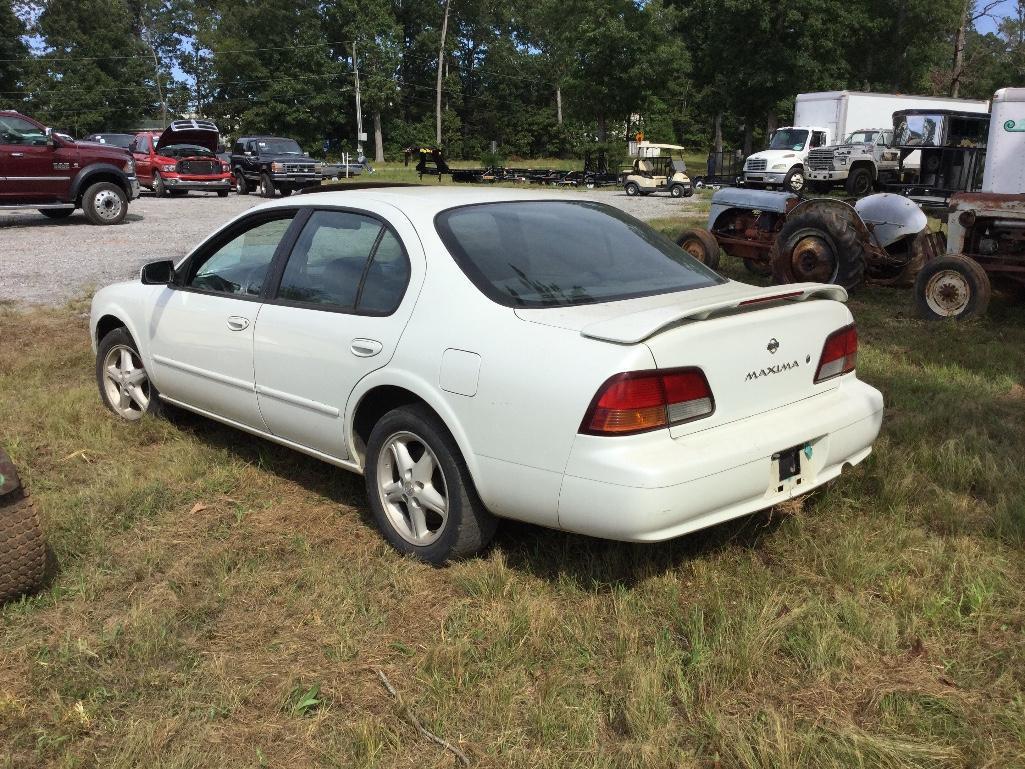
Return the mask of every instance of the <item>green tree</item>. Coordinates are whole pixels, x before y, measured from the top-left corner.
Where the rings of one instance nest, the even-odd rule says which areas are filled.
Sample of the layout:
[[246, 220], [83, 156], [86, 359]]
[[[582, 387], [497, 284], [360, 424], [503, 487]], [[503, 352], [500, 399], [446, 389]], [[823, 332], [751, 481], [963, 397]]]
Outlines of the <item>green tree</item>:
[[25, 25], [15, 12], [11, 0], [0, 0], [0, 103], [16, 104], [22, 100], [26, 75], [28, 51], [22, 37], [25, 33]]

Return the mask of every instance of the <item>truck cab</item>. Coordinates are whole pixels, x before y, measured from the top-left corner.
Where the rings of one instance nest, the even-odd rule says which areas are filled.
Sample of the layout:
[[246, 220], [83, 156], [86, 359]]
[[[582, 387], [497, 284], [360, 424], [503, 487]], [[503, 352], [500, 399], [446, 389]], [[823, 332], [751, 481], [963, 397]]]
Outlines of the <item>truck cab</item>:
[[806, 164], [805, 175], [807, 184], [814, 192], [827, 192], [835, 186], [843, 186], [848, 194], [859, 197], [870, 193], [876, 183], [896, 180], [900, 158], [898, 150], [892, 147], [893, 131], [889, 128], [866, 128], [851, 132], [841, 143], [811, 150]]
[[831, 140], [829, 128], [817, 126], [788, 126], [780, 128], [773, 133], [767, 149], [749, 156], [744, 167], [744, 186], [757, 187], [780, 187], [791, 192], [802, 192], [806, 183], [806, 163], [811, 150], [829, 145]]
[[301, 149], [299, 144], [292, 138], [268, 136], [240, 137], [233, 146], [230, 159], [236, 190], [240, 195], [248, 194], [254, 190], [264, 197], [274, 197], [277, 192], [286, 197], [293, 192], [307, 188], [321, 186], [324, 164], [313, 159]]

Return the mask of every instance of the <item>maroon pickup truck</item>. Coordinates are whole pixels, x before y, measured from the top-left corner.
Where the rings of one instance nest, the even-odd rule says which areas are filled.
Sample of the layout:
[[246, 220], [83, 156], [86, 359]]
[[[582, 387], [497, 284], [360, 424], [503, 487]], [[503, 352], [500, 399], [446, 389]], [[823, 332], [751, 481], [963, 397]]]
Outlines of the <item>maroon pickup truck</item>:
[[139, 187], [132, 155], [120, 148], [88, 142], [77, 142], [69, 137], [57, 133], [28, 117], [12, 111], [0, 111], [0, 209], [36, 209], [49, 218], [57, 219], [69, 216], [78, 208], [82, 208], [91, 223], [101, 225], [119, 224], [124, 221], [130, 201], [139, 195]]

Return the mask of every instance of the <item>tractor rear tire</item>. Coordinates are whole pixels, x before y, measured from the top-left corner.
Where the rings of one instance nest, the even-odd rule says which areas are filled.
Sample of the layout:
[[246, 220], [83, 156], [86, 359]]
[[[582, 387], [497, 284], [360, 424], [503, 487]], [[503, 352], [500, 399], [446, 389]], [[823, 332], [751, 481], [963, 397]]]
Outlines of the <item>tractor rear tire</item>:
[[769, 255], [775, 281], [782, 284], [806, 282], [836, 283], [851, 292], [863, 283], [866, 264], [865, 251], [856, 231], [849, 223], [830, 212], [810, 211], [787, 220], [772, 246]]
[[683, 230], [676, 238], [676, 244], [691, 256], [711, 269], [717, 270], [720, 262], [720, 246], [714, 235], [704, 229], [697, 228]]
[[947, 255], [928, 261], [918, 274], [914, 289], [915, 302], [921, 316], [929, 320], [942, 320], [950, 318], [965, 320], [985, 315], [991, 298], [992, 288], [988, 275], [978, 262], [961, 255]]
[[41, 587], [46, 577], [47, 551], [42, 529], [32, 501], [26, 494], [6, 453], [0, 450], [0, 603], [37, 590]]

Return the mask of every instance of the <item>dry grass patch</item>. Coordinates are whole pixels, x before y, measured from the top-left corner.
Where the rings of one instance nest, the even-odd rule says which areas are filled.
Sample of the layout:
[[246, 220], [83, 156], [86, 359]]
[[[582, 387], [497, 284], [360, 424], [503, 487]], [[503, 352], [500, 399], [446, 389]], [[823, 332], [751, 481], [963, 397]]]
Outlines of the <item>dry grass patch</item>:
[[45, 517], [61, 572], [48, 591], [0, 609], [0, 767], [350, 767], [451, 767], [455, 757], [417, 733], [375, 673], [382, 669], [421, 723], [485, 767], [1025, 767], [1025, 568], [1021, 554], [1025, 533], [1025, 312], [997, 301], [990, 319], [966, 326], [927, 325], [911, 318], [908, 294], [871, 288], [852, 302], [864, 338], [860, 373], [887, 394], [888, 418], [875, 454], [863, 467], [791, 509], [770, 511], [655, 547], [603, 542], [517, 524], [504, 525], [494, 548], [480, 558], [436, 569], [396, 556], [369, 523], [361, 479], [190, 415], [123, 425], [102, 409], [96, 391], [83, 306], [27, 312], [0, 307], [0, 440], [18, 461]]

